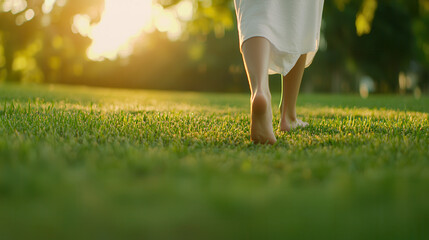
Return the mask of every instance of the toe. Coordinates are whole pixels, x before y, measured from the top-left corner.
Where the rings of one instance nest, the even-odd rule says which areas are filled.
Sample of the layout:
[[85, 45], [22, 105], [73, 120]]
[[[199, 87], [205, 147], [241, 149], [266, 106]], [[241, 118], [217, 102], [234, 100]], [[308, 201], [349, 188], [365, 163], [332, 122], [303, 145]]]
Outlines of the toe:
[[301, 127], [306, 127], [310, 124], [307, 122], [305, 122], [300, 119], [297, 119], [298, 124], [297, 125]]

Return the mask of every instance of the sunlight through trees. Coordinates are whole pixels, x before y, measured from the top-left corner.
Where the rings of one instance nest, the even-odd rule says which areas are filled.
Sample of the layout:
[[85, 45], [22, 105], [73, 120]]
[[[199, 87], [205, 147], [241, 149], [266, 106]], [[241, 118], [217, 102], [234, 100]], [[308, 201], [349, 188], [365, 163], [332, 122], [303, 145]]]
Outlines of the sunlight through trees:
[[[245, 74], [238, 48], [238, 43], [232, 0], [67, 0], [0, 0], [0, 81], [31, 82], [51, 82], [126, 87], [159, 88], [176, 88], [180, 85], [189, 90], [222, 91], [247, 91], [247, 86], [242, 84]], [[400, 72], [413, 80], [412, 87], [404, 92], [417, 90], [427, 92], [429, 88], [429, 29], [429, 3], [425, 0], [396, 0], [387, 2], [374, 0], [336, 0], [325, 2], [322, 28], [321, 45], [314, 67], [309, 70], [303, 83], [303, 91], [359, 92], [362, 83], [371, 79], [375, 86], [369, 91], [384, 92], [398, 92], [401, 88], [399, 81]]]

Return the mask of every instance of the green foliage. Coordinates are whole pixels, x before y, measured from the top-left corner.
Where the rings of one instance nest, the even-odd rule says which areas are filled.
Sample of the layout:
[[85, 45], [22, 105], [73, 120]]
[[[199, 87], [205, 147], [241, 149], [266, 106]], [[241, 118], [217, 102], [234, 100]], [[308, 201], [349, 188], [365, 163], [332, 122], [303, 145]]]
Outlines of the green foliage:
[[[429, 80], [425, 73], [428, 66], [425, 59], [429, 59], [429, 55], [425, 56], [420, 49], [424, 46], [423, 42], [428, 42], [423, 29], [418, 27], [427, 14], [423, 16], [422, 11], [415, 11], [421, 6], [415, 1], [378, 1], [375, 8], [370, 6], [370, 13], [362, 13], [366, 7], [360, 7], [360, 1], [350, 1], [342, 7], [341, 11], [337, 11], [335, 3], [327, 0], [323, 17], [324, 23], [322, 32], [327, 44], [326, 51], [320, 51], [316, 67], [320, 67], [319, 73], [329, 68], [329, 73], [332, 74], [332, 89], [338, 88], [342, 85], [347, 86], [341, 90], [353, 89], [358, 86], [357, 79], [363, 75], [369, 75], [376, 81], [378, 92], [394, 92], [399, 90], [398, 78], [399, 72], [412, 72], [419, 75], [421, 88], [426, 88]], [[358, 20], [364, 21], [362, 29], [357, 26], [352, 27], [356, 21], [356, 15], [363, 19], [365, 15], [373, 20]], [[423, 30], [419, 34], [413, 28]], [[356, 31], [362, 31], [360, 35], [356, 35]]]
[[[194, 10], [195, 14], [192, 20], [187, 23], [188, 32], [194, 35], [208, 35], [211, 31], [215, 33], [217, 37], [223, 37], [225, 33], [225, 30], [230, 30], [233, 28], [235, 19], [234, 13], [232, 12], [233, 4], [231, 0], [191, 0], [194, 6]], [[182, 1], [178, 0], [157, 0], [161, 5], [168, 8], [177, 4]]]
[[[17, 13], [11, 13], [14, 11], [4, 11], [0, 8], [0, 33], [2, 46], [5, 50], [5, 68], [7, 75], [3, 78], [8, 81], [25, 82], [39, 82], [37, 81], [53, 82], [57, 81], [60, 75], [64, 79], [68, 79], [73, 76], [73, 69], [78, 65], [83, 64], [86, 60], [85, 52], [90, 43], [90, 40], [79, 35], [73, 34], [71, 30], [71, 26], [73, 18], [76, 14], [88, 14], [96, 22], [99, 18], [101, 13], [103, 0], [93, 0], [89, 1], [81, 0], [74, 0], [72, 1], [66, 1], [64, 6], [54, 4], [51, 10], [45, 13], [42, 9], [45, 1], [23, 1], [27, 3], [27, 8]], [[18, 19], [23, 16], [28, 9], [34, 10], [34, 17], [28, 21], [19, 24]], [[14, 68], [15, 60], [20, 57], [24, 59], [22, 66]], [[0, 0], [0, 6], [4, 4], [5, 0]]]
[[[429, 181], [429, 99], [391, 96], [371, 96], [365, 101], [356, 96], [301, 95], [299, 101], [298, 111], [311, 127], [287, 133], [277, 133], [279, 141], [275, 146], [252, 145], [249, 140], [249, 103], [247, 94], [211, 94], [97, 89], [60, 86], [26, 86], [0, 85], [0, 203], [0, 231], [4, 239], [44, 239], [48, 238], [95, 239], [146, 239], [150, 238], [223, 239], [251, 238], [283, 239], [287, 237], [295, 239], [423, 239], [428, 235], [429, 195], [427, 188]], [[273, 99], [276, 103], [280, 96], [273, 94]]]

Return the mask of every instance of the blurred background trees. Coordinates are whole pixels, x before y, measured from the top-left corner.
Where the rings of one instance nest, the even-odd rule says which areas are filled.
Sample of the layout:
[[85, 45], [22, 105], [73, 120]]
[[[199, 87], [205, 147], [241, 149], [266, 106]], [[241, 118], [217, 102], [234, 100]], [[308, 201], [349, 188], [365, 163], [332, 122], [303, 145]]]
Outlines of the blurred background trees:
[[[247, 91], [248, 87], [239, 49], [233, 1], [227, 0], [117, 0], [117, 5], [112, 5], [114, 0], [0, 0], [0, 82], [33, 82], [79, 84], [112, 87], [212, 91]], [[309, 92], [335, 92], [339, 93], [358, 92], [364, 97], [370, 92], [413, 92], [418, 95], [429, 90], [429, 0], [335, 0], [325, 1], [320, 48], [313, 64], [306, 72], [302, 90]], [[108, 47], [126, 33], [134, 32], [117, 51], [108, 50], [96, 52], [103, 47]], [[97, 25], [104, 26], [110, 34], [96, 36]], [[125, 2], [132, 7], [141, 8], [134, 19], [133, 11], [127, 10]], [[107, 22], [109, 10], [114, 15], [115, 23]], [[135, 28], [141, 20], [149, 23], [139, 28]], [[280, 88], [278, 82], [273, 80], [273, 88]], [[123, 28], [123, 33], [114, 31]], [[117, 24], [116, 28], [107, 24]]]

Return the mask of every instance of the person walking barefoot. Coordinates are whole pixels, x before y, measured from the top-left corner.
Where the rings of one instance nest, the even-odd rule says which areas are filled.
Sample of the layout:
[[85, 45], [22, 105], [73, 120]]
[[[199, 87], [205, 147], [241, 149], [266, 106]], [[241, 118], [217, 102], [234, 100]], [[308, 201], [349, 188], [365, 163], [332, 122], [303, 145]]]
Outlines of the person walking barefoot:
[[309, 124], [297, 118], [296, 111], [296, 103], [303, 74], [304, 68], [310, 65], [318, 48], [322, 13], [324, 0], [234, 0], [239, 34], [240, 46], [251, 92], [251, 116], [250, 133], [251, 139], [254, 143], [269, 144], [275, 144], [276, 138], [273, 131], [271, 97], [268, 80], [268, 74], [282, 74], [282, 96], [280, 106], [280, 122], [279, 127], [280, 131], [290, 131], [295, 128], [308, 126]]

